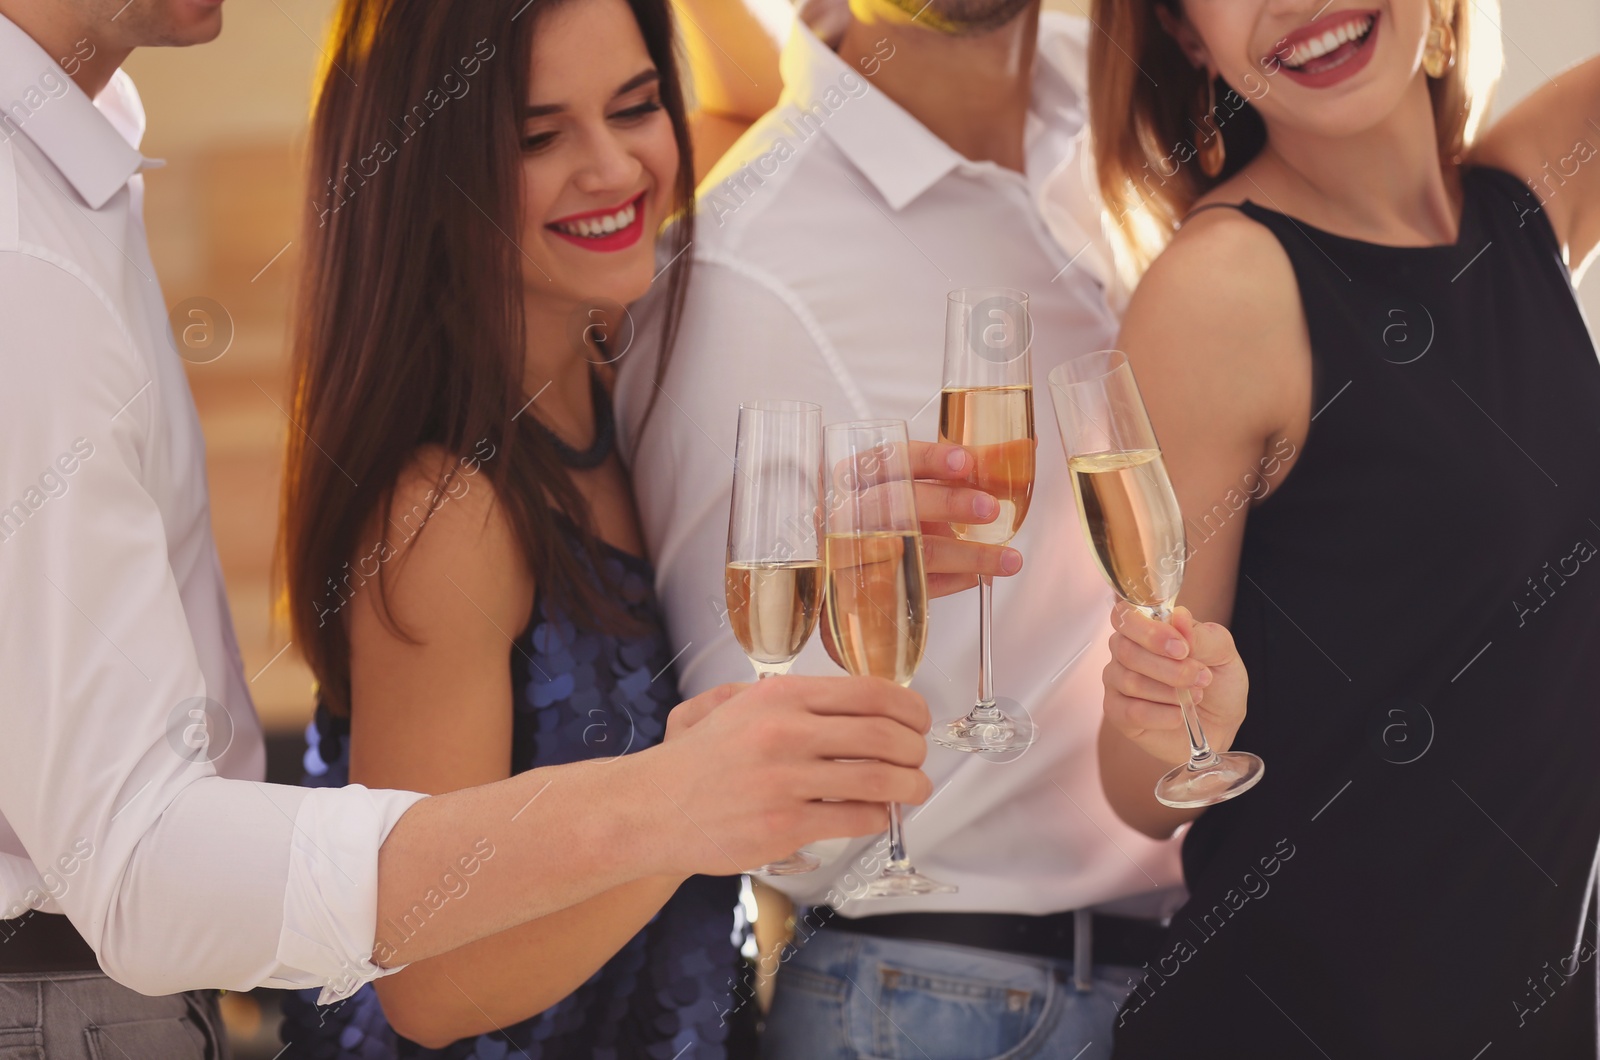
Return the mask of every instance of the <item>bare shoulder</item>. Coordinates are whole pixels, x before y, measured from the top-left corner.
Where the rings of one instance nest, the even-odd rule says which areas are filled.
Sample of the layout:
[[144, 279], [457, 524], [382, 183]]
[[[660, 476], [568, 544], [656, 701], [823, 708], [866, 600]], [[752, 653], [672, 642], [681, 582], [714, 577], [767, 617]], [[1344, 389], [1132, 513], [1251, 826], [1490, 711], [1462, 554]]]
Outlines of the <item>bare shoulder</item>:
[[1292, 265], [1273, 232], [1236, 209], [1215, 208], [1192, 213], [1163, 252], [1154, 261], [1135, 290], [1124, 325], [1125, 330], [1154, 337], [1185, 336], [1186, 343], [1206, 342], [1228, 358], [1252, 358], [1260, 353], [1249, 339], [1291, 328], [1300, 321], [1298, 289]]
[[1242, 430], [1263, 435], [1284, 427], [1309, 371], [1309, 346], [1293, 266], [1272, 232], [1236, 209], [1220, 208], [1194, 212], [1152, 264], [1133, 294], [1123, 324], [1121, 342], [1141, 376], [1141, 387], [1170, 388], [1187, 402], [1224, 414]]
[[470, 628], [480, 627], [485, 616], [496, 626], [520, 628], [532, 606], [533, 582], [513, 524], [483, 465], [482, 454], [456, 455], [436, 446], [419, 448], [399, 476], [381, 522], [375, 514], [362, 540], [372, 548], [382, 570], [383, 594], [393, 618], [412, 636], [451, 635], [462, 619], [473, 619]]
[[532, 609], [532, 579], [526, 574], [513, 529], [480, 461], [437, 449], [423, 449], [414, 454], [397, 479], [387, 511], [370, 519], [358, 551], [356, 565], [367, 579], [355, 592], [349, 618], [352, 736], [350, 744], [350, 779], [366, 785], [439, 793], [502, 779], [508, 775], [514, 715], [510, 640], [525, 628]]

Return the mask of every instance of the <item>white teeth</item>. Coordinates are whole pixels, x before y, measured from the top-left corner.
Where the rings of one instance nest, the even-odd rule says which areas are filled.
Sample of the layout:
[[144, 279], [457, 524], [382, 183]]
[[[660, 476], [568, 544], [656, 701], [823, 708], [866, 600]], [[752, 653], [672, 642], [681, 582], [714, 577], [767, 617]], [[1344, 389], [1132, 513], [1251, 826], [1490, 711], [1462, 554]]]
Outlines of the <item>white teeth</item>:
[[581, 219], [576, 221], [555, 223], [554, 227], [565, 233], [586, 238], [599, 238], [627, 228], [634, 223], [637, 213], [635, 204], [631, 203], [615, 213], [601, 217]]
[[1286, 58], [1280, 54], [1280, 64], [1292, 68], [1297, 68], [1312, 60], [1325, 56], [1346, 43], [1362, 40], [1371, 29], [1374, 20], [1371, 15], [1360, 21], [1341, 24], [1337, 29], [1328, 31], [1319, 37], [1312, 38], [1297, 45]]

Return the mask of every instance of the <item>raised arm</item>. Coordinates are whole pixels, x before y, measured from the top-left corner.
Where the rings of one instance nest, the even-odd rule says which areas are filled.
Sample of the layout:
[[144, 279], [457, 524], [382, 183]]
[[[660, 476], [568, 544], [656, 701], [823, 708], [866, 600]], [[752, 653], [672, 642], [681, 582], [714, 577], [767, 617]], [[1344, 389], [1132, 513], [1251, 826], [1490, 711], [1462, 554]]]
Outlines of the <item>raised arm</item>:
[[698, 182], [753, 121], [775, 106], [782, 88], [778, 67], [779, 50], [793, 16], [784, 0], [673, 0], [677, 21], [686, 51], [696, 107], [690, 117], [695, 153], [695, 175]]
[[1574, 278], [1578, 279], [1600, 240], [1600, 55], [1566, 70], [1527, 97], [1491, 127], [1470, 155], [1473, 162], [1500, 167], [1522, 178], [1537, 197], [1565, 248]]
[[1231, 617], [1248, 506], [1239, 504], [1247, 483], [1278, 479], [1288, 470], [1309, 418], [1310, 356], [1291, 265], [1270, 232], [1231, 210], [1198, 214], [1154, 264], [1135, 291], [1118, 344], [1129, 355], [1191, 536], [1180, 601], [1189, 610], [1176, 620], [1182, 638], [1119, 604], [1106, 674], [1106, 716], [1099, 735], [1102, 777], [1108, 800], [1127, 824], [1155, 838], [1163, 838], [1200, 811], [1175, 811], [1154, 801], [1155, 780], [1189, 755], [1174, 688], [1206, 680], [1195, 696], [1202, 723], [1214, 749], [1227, 750], [1242, 719], [1248, 680], [1225, 626]]

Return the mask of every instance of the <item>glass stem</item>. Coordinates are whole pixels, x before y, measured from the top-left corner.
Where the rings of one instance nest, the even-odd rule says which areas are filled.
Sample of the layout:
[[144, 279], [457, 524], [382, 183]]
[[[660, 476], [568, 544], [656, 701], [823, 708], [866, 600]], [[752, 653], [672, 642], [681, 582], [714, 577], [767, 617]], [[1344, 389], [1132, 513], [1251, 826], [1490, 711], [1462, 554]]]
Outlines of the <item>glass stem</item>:
[[889, 862], [885, 872], [911, 872], [912, 868], [906, 851], [902, 830], [901, 807], [896, 803], [888, 803], [889, 819]]
[[[1178, 689], [1179, 704], [1191, 747], [1191, 756], [1186, 768], [1194, 771], [1211, 766], [1218, 758], [1217, 754], [1211, 749], [1204, 733], [1189, 688]], [[1171, 610], [1164, 607], [1153, 610], [1152, 616], [1159, 621], [1170, 623]]]
[[779, 664], [770, 664], [751, 660], [757, 676], [757, 681], [786, 674], [792, 665], [793, 660]]
[[978, 593], [980, 613], [979, 632], [979, 660], [977, 702], [968, 717], [978, 720], [992, 720], [1000, 716], [995, 704], [992, 681], [992, 577], [982, 574], [979, 578]]

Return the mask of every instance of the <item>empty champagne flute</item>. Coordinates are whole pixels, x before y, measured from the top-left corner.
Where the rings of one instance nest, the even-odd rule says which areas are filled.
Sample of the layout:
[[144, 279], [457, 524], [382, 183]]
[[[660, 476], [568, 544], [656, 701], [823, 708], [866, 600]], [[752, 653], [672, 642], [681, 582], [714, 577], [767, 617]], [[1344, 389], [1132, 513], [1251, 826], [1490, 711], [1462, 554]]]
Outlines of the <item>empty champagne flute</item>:
[[[755, 669], [758, 681], [787, 672], [816, 627], [822, 598], [820, 535], [822, 508], [822, 414], [819, 405], [790, 401], [742, 403], [739, 409], [725, 574], [726, 610], [735, 636]], [[753, 876], [789, 875], [814, 871], [821, 859], [803, 850], [749, 872]]]
[[[831, 638], [842, 663], [851, 674], [879, 676], [904, 686], [910, 683], [923, 656], [926, 641], [928, 596], [905, 422], [900, 419], [833, 424], [826, 427], [825, 458], [829, 475], [824, 553], [826, 580], [824, 608]], [[892, 897], [954, 892], [957, 888], [917, 874], [906, 851], [899, 805], [889, 804], [888, 861], [866, 888], [863, 897]]]
[[[1026, 293], [1004, 288], [971, 288], [948, 294], [939, 438], [968, 448], [976, 457], [976, 487], [996, 497], [1000, 512], [987, 524], [951, 524], [957, 538], [997, 545], [1007, 544], [1021, 526], [1030, 506], [1035, 473], [1035, 439], [1031, 361], [1031, 321]], [[933, 731], [932, 738], [940, 745], [961, 751], [997, 753], [1025, 748], [1037, 738], [1031, 719], [1008, 715], [995, 704], [992, 668], [992, 576], [979, 576], [979, 658], [976, 703], [968, 714]]]
[[[1183, 519], [1127, 356], [1119, 351], [1102, 351], [1076, 357], [1049, 373], [1049, 382], [1083, 528], [1103, 575], [1125, 602], [1157, 620], [1168, 621], [1182, 582], [1187, 549]], [[1178, 697], [1191, 748], [1190, 760], [1166, 773], [1155, 786], [1156, 800], [1175, 808], [1203, 807], [1226, 801], [1252, 788], [1265, 773], [1262, 758], [1243, 751], [1215, 752], [1209, 747], [1188, 689], [1181, 689]]]

